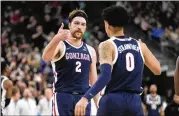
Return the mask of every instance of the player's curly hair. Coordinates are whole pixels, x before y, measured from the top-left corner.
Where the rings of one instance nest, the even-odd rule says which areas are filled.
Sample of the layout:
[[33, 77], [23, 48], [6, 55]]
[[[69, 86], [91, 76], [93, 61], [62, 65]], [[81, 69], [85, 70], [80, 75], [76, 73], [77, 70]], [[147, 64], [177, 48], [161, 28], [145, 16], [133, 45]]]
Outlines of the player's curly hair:
[[116, 27], [123, 27], [128, 24], [129, 20], [129, 15], [125, 8], [124, 8], [121, 6], [111, 5], [113, 6], [108, 7], [102, 11], [102, 16], [104, 21], [105, 19], [109, 24], [110, 25]]
[[70, 23], [73, 19], [74, 18], [77, 16], [80, 16], [84, 18], [85, 18], [86, 22], [88, 21], [88, 17], [86, 13], [85, 12], [85, 11], [78, 9], [77, 9], [73, 10], [73, 11], [69, 13], [69, 17], [68, 18]]

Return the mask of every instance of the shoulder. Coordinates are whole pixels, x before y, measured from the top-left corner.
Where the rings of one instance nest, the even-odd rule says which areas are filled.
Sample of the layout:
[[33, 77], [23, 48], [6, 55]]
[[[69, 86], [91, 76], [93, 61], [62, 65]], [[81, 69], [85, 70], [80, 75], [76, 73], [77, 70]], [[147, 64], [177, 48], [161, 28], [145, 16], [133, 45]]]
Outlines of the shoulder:
[[87, 44], [86, 43], [87, 48], [89, 51], [91, 56], [96, 56], [96, 52], [94, 48], [91, 46]]
[[5, 89], [10, 88], [14, 87], [13, 86], [13, 84], [11, 80], [7, 79], [5, 80], [3, 85]]
[[136, 40], [141, 46], [142, 48], [146, 48], [147, 46], [145, 43], [141, 41], [141, 39], [137, 40]]
[[95, 49], [91, 46], [87, 44], [86, 45], [87, 47], [90, 51], [95, 52]]
[[99, 45], [99, 49], [104, 50], [109, 50], [113, 48], [114, 47], [110, 41], [108, 40], [105, 41], [100, 43]]

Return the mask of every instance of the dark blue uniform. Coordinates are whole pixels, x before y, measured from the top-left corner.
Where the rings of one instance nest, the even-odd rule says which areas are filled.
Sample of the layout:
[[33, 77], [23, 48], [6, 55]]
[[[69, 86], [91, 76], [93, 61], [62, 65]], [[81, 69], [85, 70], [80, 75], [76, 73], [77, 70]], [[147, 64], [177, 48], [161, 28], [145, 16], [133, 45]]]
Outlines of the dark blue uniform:
[[136, 40], [129, 37], [119, 36], [121, 37], [113, 37], [107, 41], [111, 41], [115, 48], [115, 57], [113, 62], [113, 66], [111, 80], [107, 85], [105, 89], [105, 92], [101, 99], [99, 103], [98, 115], [102, 115], [111, 116], [113, 115], [118, 116], [124, 116], [128, 115], [133, 116], [139, 116], [143, 115], [143, 113], [141, 103], [141, 99], [139, 94], [141, 91], [141, 87], [143, 70], [144, 64], [142, 52], [139, 44]]
[[[53, 114], [56, 115], [66, 116], [70, 116], [74, 115], [74, 109], [76, 104], [81, 98], [84, 94], [89, 88], [89, 78], [90, 66], [92, 62], [90, 47], [86, 43], [82, 43], [80, 47], [76, 47], [72, 45], [67, 41], [63, 41], [64, 47], [65, 49], [63, 54], [62, 52], [62, 57], [56, 60], [51, 62], [52, 64], [53, 69], [55, 78], [54, 87], [54, 91], [53, 110]], [[86, 111], [86, 115], [90, 115], [90, 111], [91, 107], [89, 103]]]

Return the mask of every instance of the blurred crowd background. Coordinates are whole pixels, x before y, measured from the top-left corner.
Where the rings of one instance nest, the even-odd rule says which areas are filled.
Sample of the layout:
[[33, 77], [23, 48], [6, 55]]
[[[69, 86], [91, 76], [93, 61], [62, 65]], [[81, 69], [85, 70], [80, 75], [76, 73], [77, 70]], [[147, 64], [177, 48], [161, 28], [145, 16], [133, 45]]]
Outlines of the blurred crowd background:
[[[15, 2], [3, 1], [1, 4], [1, 55], [9, 64], [11, 72], [9, 78], [12, 80], [15, 87], [13, 90], [15, 99], [19, 108], [17, 112], [23, 114], [23, 112], [19, 109], [23, 109], [22, 104], [23, 98], [26, 97], [33, 99], [32, 107], [30, 113], [34, 112], [34, 114], [42, 115], [43, 113], [42, 109], [48, 109], [50, 106], [43, 104], [44, 98], [52, 99], [48, 95], [52, 95], [47, 88], [51, 88], [53, 81], [53, 74], [50, 62], [44, 62], [41, 57], [44, 48], [57, 32], [62, 22], [65, 24], [65, 28], [68, 28], [68, 13], [77, 8], [85, 10], [89, 17], [88, 28], [84, 35], [84, 41], [95, 48], [97, 52], [99, 43], [107, 39], [108, 39], [104, 29], [104, 23], [101, 18], [101, 12], [106, 7], [114, 4], [123, 6], [127, 9], [131, 16], [129, 25], [125, 27], [125, 31], [126, 35], [139, 39], [146, 43], [149, 48], [161, 63], [162, 69], [162, 74], [159, 76], [154, 76], [145, 66], [143, 77], [143, 84], [144, 92], [141, 97], [142, 99], [144, 108], [146, 113], [151, 111], [147, 111], [147, 95], [156, 92], [161, 98], [161, 103], [156, 104], [157, 108], [162, 107], [164, 111], [168, 104], [172, 101], [174, 92], [173, 85], [173, 77], [176, 59], [179, 54], [179, 2], [164, 1], [156, 2], [157, 1], [139, 2], [135, 1], [131, 2], [112, 1], [108, 2], [88, 1], [89, 2], [77, 1], [78, 2], [54, 1], [49, 2], [45, 1], [34, 2], [28, 1], [23, 1]], [[150, 90], [149, 87], [153, 84], [157, 85]], [[100, 72], [98, 68], [98, 75]], [[97, 66], [99, 66], [98, 62]]]

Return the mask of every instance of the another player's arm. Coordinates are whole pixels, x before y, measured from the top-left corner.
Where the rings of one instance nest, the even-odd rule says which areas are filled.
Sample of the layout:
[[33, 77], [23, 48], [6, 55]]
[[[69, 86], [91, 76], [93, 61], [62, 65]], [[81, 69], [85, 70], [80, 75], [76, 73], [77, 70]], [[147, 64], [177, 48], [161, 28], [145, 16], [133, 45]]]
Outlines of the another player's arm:
[[175, 103], [179, 104], [179, 57], [178, 57], [176, 62], [176, 66], [174, 74], [174, 84], [175, 92], [174, 99]]
[[42, 55], [42, 59], [45, 61], [50, 61], [54, 59], [59, 57], [61, 54], [63, 50], [62, 51], [63, 45], [61, 41], [65, 39], [65, 34], [63, 33], [65, 33], [63, 29], [64, 26], [62, 22], [62, 25], [59, 30], [58, 32], [53, 38], [50, 42], [45, 48]]
[[176, 62], [176, 66], [174, 74], [174, 84], [175, 86], [174, 85], [175, 91], [175, 93], [178, 97], [179, 95], [179, 57], [178, 57]]
[[6, 96], [6, 101], [5, 108], [10, 102], [10, 100], [12, 95], [12, 91], [13, 85], [12, 81], [8, 79], [9, 80], [5, 80], [3, 85], [6, 91], [7, 91]]
[[[92, 56], [92, 63], [90, 67], [89, 80], [91, 86], [93, 86], [97, 80], [97, 75], [96, 62], [97, 58], [95, 49], [91, 47], [92, 49], [91, 48]], [[99, 97], [99, 93], [94, 97], [94, 101], [96, 105], [97, 108], [98, 105], [97, 104]]]
[[140, 41], [138, 42], [140, 43], [143, 55], [144, 56], [145, 64], [155, 75], [160, 75], [161, 73], [161, 67], [159, 62], [149, 49], [146, 45], [146, 44]]

